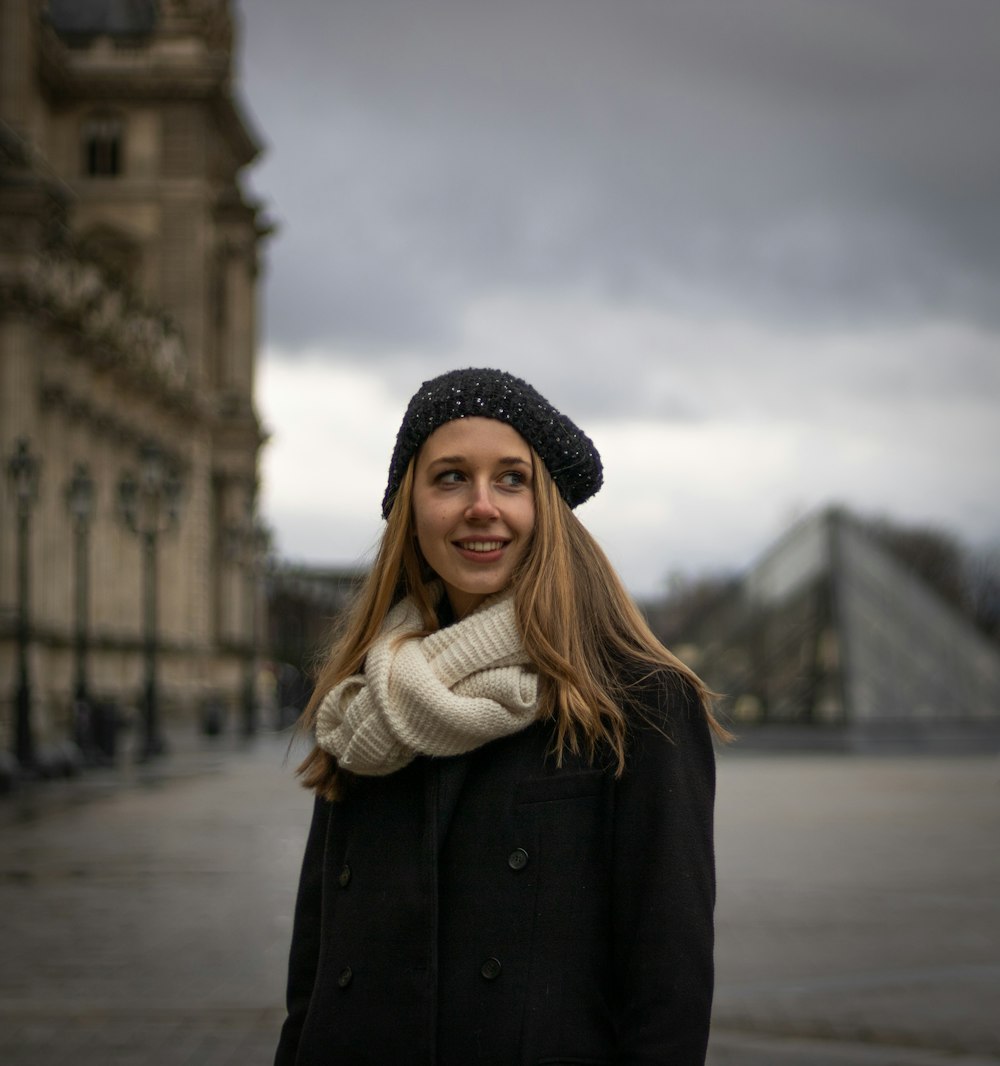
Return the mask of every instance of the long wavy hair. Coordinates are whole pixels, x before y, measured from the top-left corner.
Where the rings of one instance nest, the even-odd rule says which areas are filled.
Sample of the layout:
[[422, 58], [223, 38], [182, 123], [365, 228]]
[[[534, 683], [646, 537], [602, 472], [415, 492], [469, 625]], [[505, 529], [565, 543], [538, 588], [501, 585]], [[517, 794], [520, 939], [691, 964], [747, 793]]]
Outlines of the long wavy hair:
[[[554, 755], [559, 762], [567, 751], [593, 758], [600, 745], [610, 750], [619, 776], [625, 767], [629, 687], [653, 671], [664, 670], [693, 688], [711, 729], [719, 740], [732, 739], [712, 713], [712, 694], [697, 675], [665, 648], [652, 632], [601, 548], [566, 504], [539, 456], [531, 449], [535, 519], [530, 545], [511, 580], [514, 605], [525, 652], [539, 673], [540, 717], [554, 722]], [[318, 672], [313, 694], [300, 719], [299, 730], [312, 732], [321, 700], [340, 681], [360, 671], [391, 607], [409, 594], [420, 608], [425, 635], [439, 628], [434, 597], [439, 588], [417, 545], [412, 512], [415, 457], [404, 474], [370, 572], [335, 632], [330, 653]], [[333, 801], [342, 795], [342, 775], [333, 756], [315, 745], [296, 770], [304, 786]]]

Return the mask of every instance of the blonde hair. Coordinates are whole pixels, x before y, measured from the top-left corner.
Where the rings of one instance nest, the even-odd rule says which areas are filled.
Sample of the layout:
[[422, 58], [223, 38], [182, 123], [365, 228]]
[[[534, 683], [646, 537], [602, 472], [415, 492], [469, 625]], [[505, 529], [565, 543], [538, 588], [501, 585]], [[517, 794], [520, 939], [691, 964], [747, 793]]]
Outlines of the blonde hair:
[[[525, 651], [540, 677], [540, 716], [555, 722], [554, 754], [560, 763], [566, 751], [593, 759], [600, 745], [609, 748], [619, 776], [625, 767], [627, 720], [623, 707], [629, 704], [629, 687], [652, 671], [663, 670], [693, 688], [712, 731], [720, 741], [731, 737], [711, 713], [711, 693], [697, 676], [658, 641], [626, 590], [600, 546], [568, 507], [539, 456], [531, 448], [535, 517], [531, 543], [512, 580], [512, 596]], [[364, 659], [392, 606], [408, 594], [418, 604], [427, 634], [439, 627], [432, 592], [434, 575], [421, 557], [413, 530], [412, 508], [415, 456], [403, 476], [370, 572], [341, 624], [339, 635], [317, 676], [315, 690], [298, 724], [304, 732], [313, 729], [321, 700], [338, 682], [362, 670]], [[331, 800], [341, 796], [341, 782], [335, 759], [316, 745], [297, 769], [304, 786]]]

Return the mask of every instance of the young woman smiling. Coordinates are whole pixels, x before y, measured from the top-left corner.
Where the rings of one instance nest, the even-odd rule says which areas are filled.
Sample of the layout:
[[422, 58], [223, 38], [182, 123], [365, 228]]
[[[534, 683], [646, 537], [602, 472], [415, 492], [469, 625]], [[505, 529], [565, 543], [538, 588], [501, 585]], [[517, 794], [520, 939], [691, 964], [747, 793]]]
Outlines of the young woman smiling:
[[604, 555], [571, 510], [598, 491], [604, 474], [592, 440], [522, 380], [497, 370], [470, 368], [427, 381], [410, 401], [396, 440], [383, 505], [386, 528], [371, 572], [321, 673], [303, 720], [317, 741], [298, 773], [317, 796], [300, 879], [290, 958], [287, 1005], [275, 1066], [419, 1066], [638, 1063], [702, 1066], [712, 998], [714, 732], [722, 738], [702, 682], [654, 638]]
[[456, 618], [463, 618], [486, 597], [508, 587], [529, 545], [535, 521], [531, 452], [525, 440], [506, 423], [475, 416], [446, 423], [432, 433], [417, 455], [412, 498], [413, 528], [424, 560], [441, 581]]

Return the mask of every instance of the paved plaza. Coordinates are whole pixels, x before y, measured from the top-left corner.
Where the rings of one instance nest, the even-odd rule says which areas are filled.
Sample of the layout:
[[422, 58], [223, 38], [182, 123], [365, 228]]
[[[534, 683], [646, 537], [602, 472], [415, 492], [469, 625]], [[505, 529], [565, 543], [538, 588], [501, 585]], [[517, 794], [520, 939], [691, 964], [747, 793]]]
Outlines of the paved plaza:
[[[295, 884], [310, 803], [284, 763], [285, 740], [263, 736], [245, 749], [230, 741], [179, 752], [153, 769], [105, 771], [0, 799], [0, 1061], [7, 1066], [119, 1066], [268, 1066], [281, 1019], [284, 972]], [[726, 754], [720, 758], [719, 816], [718, 991], [710, 1066], [999, 1066], [1000, 1043], [1000, 758], [917, 758]]]
[[[751, 756], [727, 754], [720, 759], [717, 847], [719, 876], [716, 1025], [711, 1066], [836, 1066], [841, 1063], [905, 1066], [1000, 1063], [1000, 757]], [[759, 1035], [760, 1043], [733, 1035]]]

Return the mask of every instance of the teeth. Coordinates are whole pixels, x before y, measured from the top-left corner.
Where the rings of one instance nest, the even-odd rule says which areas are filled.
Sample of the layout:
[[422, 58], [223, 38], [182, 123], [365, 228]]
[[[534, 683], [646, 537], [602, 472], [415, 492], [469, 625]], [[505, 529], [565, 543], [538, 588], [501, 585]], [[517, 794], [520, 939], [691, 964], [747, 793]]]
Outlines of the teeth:
[[503, 541], [477, 541], [473, 542], [463, 542], [461, 547], [476, 552], [488, 552], [497, 550], [503, 547]]

